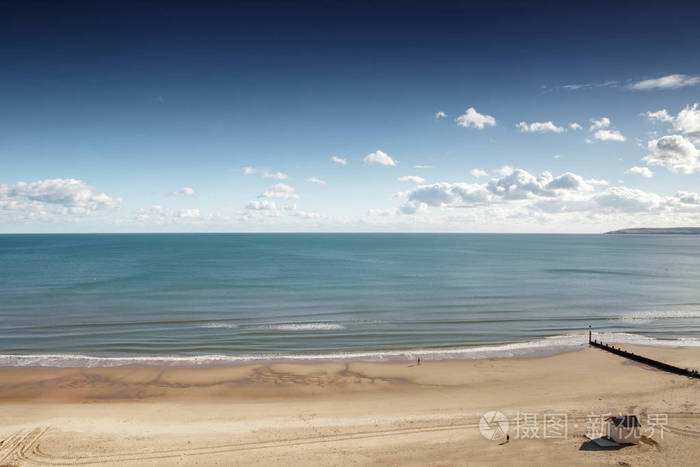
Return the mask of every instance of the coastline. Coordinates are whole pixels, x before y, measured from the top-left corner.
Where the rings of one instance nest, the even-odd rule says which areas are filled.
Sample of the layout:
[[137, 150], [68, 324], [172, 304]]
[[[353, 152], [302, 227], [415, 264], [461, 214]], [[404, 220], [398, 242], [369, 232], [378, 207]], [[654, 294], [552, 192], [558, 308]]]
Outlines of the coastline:
[[[495, 359], [512, 358], [533, 358], [550, 356], [565, 352], [577, 351], [588, 347], [588, 333], [547, 336], [525, 341], [470, 345], [459, 347], [435, 347], [408, 349], [393, 349], [318, 353], [256, 354], [228, 355], [220, 354], [198, 355], [152, 355], [102, 356], [83, 354], [0, 354], [0, 369], [7, 368], [110, 368], [133, 367], [168, 368], [198, 368], [240, 366], [260, 364], [289, 363], [303, 364], [345, 362], [411, 362], [420, 358], [425, 361]], [[700, 339], [688, 337], [673, 339], [663, 339], [625, 332], [597, 332], [594, 337], [605, 343], [624, 346], [629, 345], [661, 348], [700, 347]]]
[[[0, 447], [1, 462], [24, 464], [96, 463], [138, 465], [201, 464], [205, 465], [286, 463], [290, 465], [349, 464], [425, 464], [436, 461], [449, 464], [615, 465], [624, 461], [631, 465], [688, 464], [700, 454], [700, 382], [644, 367], [598, 349], [587, 348], [548, 356], [513, 358], [425, 361], [419, 366], [413, 361], [369, 362], [276, 363], [196, 368], [123, 367], [111, 368], [0, 368], [0, 437], [6, 441]], [[667, 414], [669, 430], [664, 437], [650, 436], [655, 441], [612, 451], [591, 449], [584, 437], [589, 414], [639, 413], [645, 426], [647, 414]], [[481, 415], [495, 409], [513, 420], [517, 413], [533, 413], [542, 418], [549, 413], [567, 413], [567, 439], [513, 439], [507, 446], [483, 437], [478, 430]], [[630, 350], [678, 364], [700, 361], [699, 347], [671, 348], [625, 346]]]

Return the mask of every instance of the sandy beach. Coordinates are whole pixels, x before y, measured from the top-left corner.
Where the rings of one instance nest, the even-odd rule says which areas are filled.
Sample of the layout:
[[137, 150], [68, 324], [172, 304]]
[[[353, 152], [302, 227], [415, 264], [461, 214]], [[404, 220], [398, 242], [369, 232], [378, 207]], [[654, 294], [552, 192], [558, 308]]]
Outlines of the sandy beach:
[[[542, 358], [445, 361], [372, 363], [276, 364], [218, 368], [2, 369], [0, 375], [0, 465], [311, 465], [679, 465], [694, 465], [700, 455], [700, 381], [654, 370], [599, 350], [590, 348]], [[594, 430], [604, 414], [633, 413], [639, 415], [645, 437], [640, 444], [609, 450], [598, 449], [583, 435]], [[480, 418], [487, 411], [503, 412], [509, 424], [510, 443], [485, 438], [479, 428]], [[699, 348], [664, 349], [626, 346], [639, 353], [687, 364], [700, 361]]]

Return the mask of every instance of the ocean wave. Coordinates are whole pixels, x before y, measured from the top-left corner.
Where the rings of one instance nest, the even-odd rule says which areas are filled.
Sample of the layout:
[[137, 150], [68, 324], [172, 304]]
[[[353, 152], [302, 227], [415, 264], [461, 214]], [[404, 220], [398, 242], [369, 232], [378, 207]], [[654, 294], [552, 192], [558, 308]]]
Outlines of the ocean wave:
[[199, 326], [199, 327], [204, 328], [216, 328], [233, 329], [238, 328], [238, 325], [234, 324], [226, 323], [207, 323]]
[[700, 310], [668, 310], [662, 311], [653, 311], [637, 312], [625, 315], [621, 317], [622, 321], [630, 322], [645, 323], [661, 319], [695, 319], [700, 318]]
[[[388, 361], [412, 361], [419, 357], [424, 361], [433, 360], [507, 358], [525, 358], [546, 356], [585, 348], [588, 343], [588, 334], [569, 334], [542, 338], [531, 341], [456, 348], [333, 352], [314, 354], [271, 354], [176, 356], [163, 355], [118, 357], [105, 357], [75, 354], [11, 355], [0, 355], [0, 367], [52, 367], [57, 368], [80, 367], [109, 367], [132, 366], [165, 367], [205, 367], [277, 362], [365, 361], [377, 362]], [[593, 337], [608, 344], [631, 344], [664, 347], [700, 347], [700, 338], [659, 339], [630, 333], [595, 332]]]
[[340, 330], [345, 329], [345, 326], [335, 323], [289, 323], [285, 324], [273, 325], [269, 327], [274, 330], [283, 331], [321, 331]]

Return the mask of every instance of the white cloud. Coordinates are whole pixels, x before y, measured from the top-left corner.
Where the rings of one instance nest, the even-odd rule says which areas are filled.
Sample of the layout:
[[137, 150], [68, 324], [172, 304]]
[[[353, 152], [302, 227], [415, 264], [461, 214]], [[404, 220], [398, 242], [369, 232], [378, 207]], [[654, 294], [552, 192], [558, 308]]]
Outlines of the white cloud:
[[191, 208], [189, 209], [182, 209], [178, 211], [178, 217], [187, 218], [199, 218], [201, 215], [200, 210], [197, 208]]
[[680, 191], [674, 195], [674, 201], [676, 201], [682, 205], [689, 205], [700, 206], [700, 194], [692, 192]]
[[175, 210], [159, 205], [153, 205], [148, 208], [139, 208], [136, 213], [136, 219], [143, 222], [150, 222], [158, 224], [178, 222], [190, 222], [193, 220], [199, 220], [201, 216], [201, 211], [197, 208]]
[[654, 112], [649, 111], [645, 113], [649, 119], [659, 121], [672, 123], [674, 130], [683, 133], [700, 143], [700, 111], [697, 103], [692, 106], [688, 105], [680, 111], [676, 117], [670, 115], [666, 109], [662, 109]]
[[242, 170], [243, 174], [247, 176], [247, 175], [251, 175], [256, 173], [256, 169], [252, 167], [244, 167]]
[[402, 176], [397, 179], [397, 181], [405, 183], [423, 183], [425, 179], [419, 176]]
[[594, 133], [594, 138], [603, 141], [612, 141], [623, 142], [627, 139], [617, 130], [609, 130], [599, 130]]
[[683, 88], [681, 87], [694, 86], [700, 84], [700, 76], [691, 76], [683, 74], [673, 74], [666, 76], [653, 79], [649, 79], [636, 82], [629, 85], [630, 89], [637, 90], [670, 89]]
[[557, 198], [563, 193], [586, 192], [594, 190], [593, 186], [581, 177], [575, 174], [568, 172], [554, 178], [549, 172], [544, 172], [537, 177], [522, 169], [513, 169], [510, 173], [499, 178], [493, 179], [484, 184], [452, 183], [445, 182], [428, 185], [422, 185], [409, 192], [407, 196], [409, 201], [424, 203], [428, 206], [439, 207], [460, 207], [519, 200], [526, 200], [542, 198]]
[[598, 129], [608, 128], [609, 127], [611, 123], [610, 119], [606, 117], [603, 117], [599, 119], [592, 119], [590, 120], [592, 124], [589, 129], [589, 131], [594, 131]]
[[654, 172], [649, 169], [648, 167], [644, 167], [634, 166], [629, 169], [624, 173], [634, 175], [639, 175], [645, 178], [649, 178], [653, 177], [654, 173]]
[[511, 168], [510, 173], [483, 184], [455, 183], [443, 182], [418, 186], [404, 195], [407, 201], [394, 210], [374, 211], [374, 215], [393, 216], [438, 208], [437, 215], [457, 208], [474, 222], [489, 223], [501, 218], [506, 224], [523, 221], [550, 222], [557, 220], [567, 222], [569, 226], [588, 222], [594, 224], [602, 221], [617, 224], [628, 219], [638, 222], [642, 219], [673, 219], [676, 225], [684, 219], [684, 215], [700, 217], [700, 194], [689, 192], [679, 192], [673, 196], [664, 196], [622, 186], [610, 187], [598, 192], [596, 187], [607, 184], [605, 180], [585, 179], [579, 175], [567, 172], [556, 177], [546, 171], [536, 177], [523, 169]]
[[646, 112], [647, 117], [651, 120], [657, 120], [666, 122], [670, 122], [675, 121], [673, 117], [669, 115], [666, 109], [663, 109], [658, 111], [652, 112], [650, 111]]
[[295, 210], [292, 215], [298, 217], [305, 219], [317, 219], [321, 218], [321, 214], [314, 212], [310, 212], [298, 210]]
[[613, 87], [617, 87], [620, 82], [613, 80], [609, 81], [592, 83], [570, 84], [564, 85], [562, 87], [563, 89], [572, 90], [589, 89], [594, 88]]
[[296, 193], [294, 188], [288, 185], [280, 183], [271, 187], [266, 191], [259, 196], [265, 198], [297, 199], [299, 198], [299, 195]]
[[577, 131], [575, 130], [580, 130], [583, 128], [580, 124], [576, 122], [571, 122], [573, 123], [569, 123], [569, 126], [572, 130]]
[[394, 216], [398, 214], [398, 210], [394, 208], [389, 208], [391, 209], [371, 209], [368, 211], [368, 215], [372, 216], [387, 217]]
[[700, 110], [698, 110], [698, 105], [697, 103], [692, 106], [686, 106], [678, 115], [674, 120], [674, 128], [699, 141], [700, 141]]
[[336, 156], [335, 155], [331, 157], [331, 161], [340, 165], [345, 165], [347, 164], [347, 160]]
[[515, 169], [512, 166], [506, 165], [500, 168], [495, 170], [494, 173], [499, 174], [497, 175], [505, 176], [509, 175], [513, 173]]
[[20, 181], [12, 185], [0, 184], [0, 210], [19, 211], [25, 218], [42, 217], [48, 217], [54, 215], [72, 215], [81, 216], [94, 214], [98, 211], [110, 209], [118, 207], [122, 203], [122, 198], [110, 196], [104, 193], [98, 193], [84, 181], [75, 179], [46, 179], [28, 183]]
[[408, 201], [399, 207], [399, 212], [402, 214], [409, 215], [427, 211], [428, 207], [426, 203], [419, 202], [413, 201]]
[[365, 164], [373, 165], [376, 164], [387, 166], [396, 166], [398, 163], [387, 154], [380, 150], [376, 150], [378, 151], [369, 154], [363, 159]]
[[312, 177], [307, 179], [308, 182], [321, 185], [326, 185], [326, 183], [325, 181], [315, 177]]
[[681, 135], [669, 135], [656, 139], [652, 140], [648, 142], [648, 149], [652, 152], [642, 159], [649, 165], [656, 166], [663, 166], [675, 173], [691, 174], [696, 171], [700, 171], [700, 152], [690, 140]]
[[494, 126], [496, 123], [495, 117], [488, 115], [481, 114], [473, 107], [469, 107], [466, 112], [455, 119], [458, 126], [466, 127], [474, 127], [472, 128], [482, 129], [486, 126]]
[[438, 119], [443, 118], [447, 118], [447, 114], [446, 113], [442, 111], [439, 111], [435, 113], [435, 118]]
[[263, 175], [263, 178], [273, 179], [280, 180], [284, 180], [288, 178], [288, 175], [284, 173], [280, 172], [273, 173], [266, 171], [265, 171]]
[[556, 155], [553, 155], [553, 159], [560, 159], [561, 157], [562, 156], [558, 154], [554, 154]]
[[483, 203], [490, 200], [490, 195], [483, 185], [460, 183], [453, 184], [451, 183], [443, 182], [430, 185], [422, 185], [409, 192], [408, 196], [409, 200], [435, 207], [451, 206], [469, 203]]
[[479, 177], [483, 177], [488, 176], [488, 172], [478, 168], [475, 168], [470, 171], [470, 173], [471, 175], [478, 178]]
[[193, 196], [196, 195], [196, 191], [193, 188], [189, 187], [182, 187], [184, 188], [177, 190], [175, 190], [171, 193], [174, 195]]
[[431, 165], [414, 165], [413, 168], [416, 169], [432, 169], [435, 167]]
[[262, 200], [253, 200], [246, 205], [246, 209], [250, 210], [259, 211], [273, 211], [277, 209], [276, 205], [274, 201]]
[[562, 127], [556, 126], [552, 121], [542, 122], [534, 122], [529, 124], [523, 121], [515, 126], [520, 129], [521, 132], [532, 132], [543, 133], [548, 132], [561, 133], [566, 131], [566, 129]]

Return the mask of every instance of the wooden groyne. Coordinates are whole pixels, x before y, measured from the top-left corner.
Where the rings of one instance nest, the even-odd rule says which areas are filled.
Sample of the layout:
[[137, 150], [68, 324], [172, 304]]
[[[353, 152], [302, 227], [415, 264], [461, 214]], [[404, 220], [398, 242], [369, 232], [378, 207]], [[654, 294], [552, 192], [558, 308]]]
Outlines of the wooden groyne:
[[685, 368], [681, 368], [639, 355], [595, 340], [589, 335], [589, 343], [590, 345], [637, 362], [665, 371], [688, 377], [700, 379], [700, 374], [697, 370], [693, 370]]

